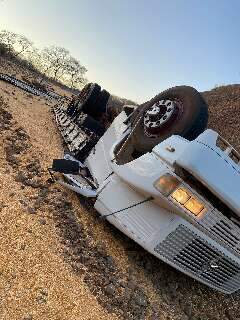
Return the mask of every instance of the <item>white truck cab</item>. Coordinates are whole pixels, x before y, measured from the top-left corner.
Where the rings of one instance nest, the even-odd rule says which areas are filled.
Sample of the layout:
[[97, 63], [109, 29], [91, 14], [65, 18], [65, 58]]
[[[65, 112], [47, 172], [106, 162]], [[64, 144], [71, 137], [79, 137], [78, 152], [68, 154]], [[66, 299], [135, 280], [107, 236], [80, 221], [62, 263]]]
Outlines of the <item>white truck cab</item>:
[[[149, 107], [129, 125], [129, 116], [124, 110], [119, 114], [88, 154], [84, 160], [66, 153], [63, 159], [78, 163], [81, 173], [64, 173], [65, 177], [69, 180], [69, 184], [60, 182], [83, 196], [96, 198], [95, 206], [99, 214], [149, 252], [177, 269], [211, 287], [225, 293], [232, 293], [240, 288], [240, 156], [236, 150], [216, 132], [210, 129], [205, 130], [190, 140], [183, 135], [173, 134], [165, 135], [169, 128], [161, 132], [162, 139], [152, 147], [152, 140], [158, 139], [157, 123], [160, 123], [159, 127], [165, 125], [158, 114], [156, 119], [156, 100], [153, 100], [154, 110], [149, 113]], [[73, 139], [69, 139], [69, 126], [74, 125], [70, 132], [76, 130], [76, 122], [70, 120], [63, 107], [58, 106], [54, 109], [58, 126], [72, 150], [84, 145], [80, 133]], [[135, 135], [141, 119], [147, 141], [151, 147], [144, 151], [143, 141], [138, 142]], [[164, 117], [168, 117], [167, 122], [172, 118], [175, 110], [164, 109], [167, 102], [160, 101], [160, 107], [166, 112], [161, 111]], [[181, 105], [174, 102], [178, 107], [178, 115], [171, 121], [175, 122], [181, 110]], [[153, 124], [149, 128], [146, 124], [151, 120]], [[133, 149], [138, 146], [137, 152]], [[136, 115], [136, 110], [132, 113]]]

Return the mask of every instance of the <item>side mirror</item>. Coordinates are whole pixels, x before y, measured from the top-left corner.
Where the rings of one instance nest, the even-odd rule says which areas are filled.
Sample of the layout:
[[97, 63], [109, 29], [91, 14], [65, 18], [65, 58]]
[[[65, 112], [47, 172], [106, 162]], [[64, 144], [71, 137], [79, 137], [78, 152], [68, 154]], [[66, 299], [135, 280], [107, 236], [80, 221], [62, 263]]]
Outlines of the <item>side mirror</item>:
[[52, 171], [67, 174], [78, 174], [80, 169], [80, 166], [78, 162], [76, 161], [69, 160], [63, 159], [54, 159], [53, 162], [51, 170]]

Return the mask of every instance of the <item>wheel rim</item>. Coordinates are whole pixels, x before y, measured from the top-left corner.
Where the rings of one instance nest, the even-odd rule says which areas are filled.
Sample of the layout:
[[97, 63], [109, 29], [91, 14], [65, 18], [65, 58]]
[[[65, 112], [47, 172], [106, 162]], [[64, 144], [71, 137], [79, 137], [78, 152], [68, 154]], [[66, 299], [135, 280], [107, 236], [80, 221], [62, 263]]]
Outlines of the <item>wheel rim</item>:
[[157, 136], [164, 129], [170, 126], [172, 123], [176, 118], [179, 113], [179, 102], [168, 99], [165, 99], [167, 100], [162, 100], [158, 101], [152, 106], [148, 108], [145, 112], [144, 117], [144, 133], [148, 136]]

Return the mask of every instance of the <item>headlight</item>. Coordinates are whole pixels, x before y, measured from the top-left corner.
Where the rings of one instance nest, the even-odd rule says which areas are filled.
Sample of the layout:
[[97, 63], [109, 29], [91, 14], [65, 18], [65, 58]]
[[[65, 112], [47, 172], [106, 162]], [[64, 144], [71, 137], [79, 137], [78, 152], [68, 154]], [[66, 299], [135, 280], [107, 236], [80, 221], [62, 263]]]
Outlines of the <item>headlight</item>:
[[178, 203], [182, 205], [188, 210], [192, 213], [197, 216], [204, 208], [204, 206], [197, 198], [193, 196], [184, 188], [181, 187], [177, 189], [171, 194], [171, 197], [177, 201]]
[[154, 187], [159, 191], [165, 196], [169, 196], [177, 187], [180, 183], [180, 181], [175, 177], [169, 174], [166, 174], [161, 177], [154, 183]]
[[204, 209], [204, 205], [195, 198], [192, 197], [192, 198], [187, 201], [184, 206], [191, 212], [195, 215], [197, 215]]
[[188, 193], [186, 189], [182, 188], [179, 188], [173, 192], [171, 196], [178, 202], [181, 204], [185, 204], [190, 198], [191, 197], [189, 193]]
[[191, 192], [186, 188], [182, 186], [179, 186], [181, 183], [178, 179], [170, 174], [167, 173], [161, 177], [154, 183], [154, 187], [159, 191], [166, 197], [170, 196], [180, 205], [189, 211], [196, 216], [202, 212], [205, 207], [204, 206], [200, 200], [195, 196], [193, 196]]

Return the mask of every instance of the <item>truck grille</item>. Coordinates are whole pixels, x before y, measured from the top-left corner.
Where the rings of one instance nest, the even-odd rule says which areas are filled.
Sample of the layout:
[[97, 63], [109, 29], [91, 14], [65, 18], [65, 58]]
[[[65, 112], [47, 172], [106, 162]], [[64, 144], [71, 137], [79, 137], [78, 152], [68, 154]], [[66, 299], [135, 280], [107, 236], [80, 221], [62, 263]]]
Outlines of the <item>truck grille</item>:
[[[208, 231], [209, 231], [214, 239], [226, 245], [228, 249], [235, 253], [240, 254], [240, 220], [237, 214], [236, 214], [224, 203], [216, 196], [200, 181], [187, 171], [182, 168], [177, 166], [175, 171], [189, 186], [209, 202], [215, 209], [206, 213], [201, 219], [195, 219], [195, 222], [200, 225]], [[198, 227], [198, 225], [195, 226]]]
[[238, 226], [225, 216], [217, 210], [215, 208], [215, 210], [206, 214], [203, 219], [199, 221], [200, 226], [201, 225], [212, 233], [214, 237], [225, 243], [234, 251], [239, 254], [240, 254], [240, 230]]
[[170, 262], [177, 266], [182, 270], [192, 275], [199, 280], [215, 288], [228, 293], [236, 291], [240, 286], [240, 266], [209, 243], [184, 225], [179, 225], [173, 232], [169, 234], [165, 240], [157, 245], [154, 250]]

